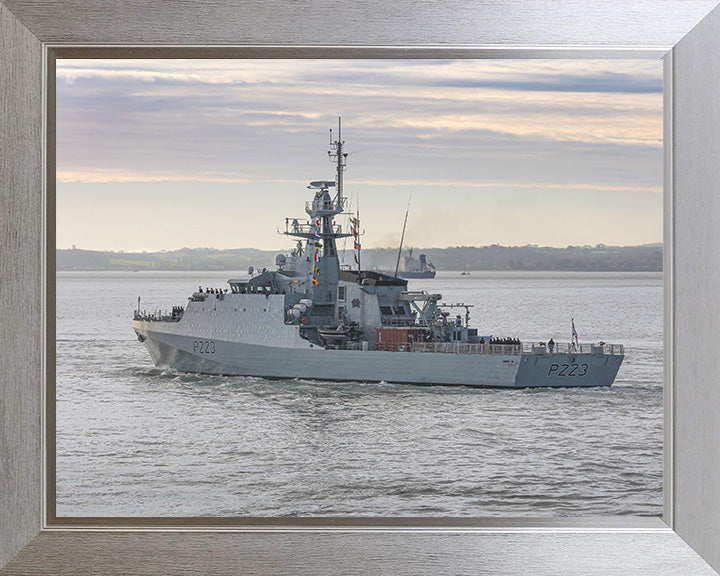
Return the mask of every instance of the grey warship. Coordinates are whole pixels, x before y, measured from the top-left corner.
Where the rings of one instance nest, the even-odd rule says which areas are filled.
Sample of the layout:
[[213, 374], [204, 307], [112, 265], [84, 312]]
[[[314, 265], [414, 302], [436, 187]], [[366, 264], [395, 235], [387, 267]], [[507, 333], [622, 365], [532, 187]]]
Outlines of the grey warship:
[[[329, 157], [335, 166], [335, 179], [310, 182], [311, 198], [305, 205], [306, 217], [285, 219], [285, 234], [296, 239], [292, 252], [276, 256], [276, 270], [266, 270], [248, 277], [228, 280], [228, 289], [195, 291], [184, 306], [174, 306], [170, 313], [135, 311], [132, 328], [156, 365], [183, 372], [278, 379], [297, 379], [510, 388], [611, 386], [625, 356], [622, 344], [587, 344], [578, 342], [537, 344], [481, 333], [470, 325], [470, 304], [443, 304], [441, 294], [408, 289], [408, 281], [394, 275], [361, 269], [359, 219], [346, 211], [347, 198], [343, 195], [343, 176], [348, 163], [339, 129], [336, 141], [331, 134]], [[340, 238], [354, 238], [356, 268], [340, 266], [336, 243]], [[350, 217], [349, 228], [336, 223], [342, 215]]]

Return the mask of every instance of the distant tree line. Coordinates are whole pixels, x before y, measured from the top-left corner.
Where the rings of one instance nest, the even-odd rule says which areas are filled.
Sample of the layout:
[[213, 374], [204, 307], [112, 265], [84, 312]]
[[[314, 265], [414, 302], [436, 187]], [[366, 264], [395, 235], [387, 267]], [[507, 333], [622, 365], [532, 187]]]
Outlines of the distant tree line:
[[[565, 248], [541, 247], [535, 245], [517, 246], [502, 246], [496, 244], [482, 247], [462, 246], [443, 248], [413, 249], [413, 255], [416, 259], [422, 252], [438, 271], [466, 269], [470, 271], [490, 270], [599, 271], [662, 271], [663, 251], [661, 244], [634, 246], [569, 246]], [[173, 251], [149, 252], [121, 252], [72, 249], [56, 250], [56, 270], [63, 271], [234, 271], [245, 272], [249, 267], [274, 269], [276, 251], [265, 251], [251, 248], [219, 250], [209, 248], [183, 249]], [[397, 258], [397, 248], [363, 249], [362, 256], [363, 268], [394, 270]], [[352, 251], [341, 253], [341, 260], [350, 265], [353, 261]], [[408, 256], [408, 251], [403, 249], [403, 256]]]
[[[507, 247], [495, 244], [481, 247], [461, 246], [438, 249], [413, 250], [413, 255], [416, 259], [420, 253], [426, 254], [428, 260], [435, 265], [438, 270], [490, 270], [539, 270], [578, 271], [661, 271], [663, 264], [663, 250], [661, 244], [619, 247], [602, 245], [590, 246], [569, 246], [565, 248], [543, 247], [532, 245]], [[389, 248], [375, 251], [374, 258], [378, 267], [395, 266], [398, 250]]]

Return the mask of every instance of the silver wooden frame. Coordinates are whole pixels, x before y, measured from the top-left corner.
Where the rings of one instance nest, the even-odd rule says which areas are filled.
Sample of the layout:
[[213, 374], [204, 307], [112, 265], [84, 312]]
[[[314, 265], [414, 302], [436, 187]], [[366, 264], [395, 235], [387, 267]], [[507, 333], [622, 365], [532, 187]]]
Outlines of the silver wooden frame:
[[[177, 30], [143, 25], [145, 4], [127, 0], [122, 11], [113, 0], [46, 2], [39, 9], [30, 0], [0, 0], [0, 195], [0, 309], [1, 377], [0, 494], [0, 567], [21, 551], [2, 573], [180, 573], [279, 572], [308, 573], [429, 572], [521, 573], [530, 562], [537, 574], [563, 573], [708, 574], [714, 573], [683, 541], [680, 536], [716, 568], [720, 566], [720, 457], [709, 452], [720, 428], [720, 415], [702, 406], [720, 399], [712, 385], [719, 374], [713, 364], [692, 369], [712, 349], [691, 345], [693, 324], [718, 316], [717, 306], [699, 307], [692, 302], [720, 286], [720, 265], [693, 278], [707, 254], [692, 250], [696, 239], [710, 246], [719, 233], [703, 220], [704, 202], [714, 206], [713, 188], [718, 169], [707, 165], [694, 166], [695, 158], [711, 159], [715, 149], [714, 132], [702, 130], [703, 118], [696, 118], [700, 106], [714, 126], [720, 126], [719, 105], [708, 98], [720, 84], [720, 74], [707, 54], [719, 48], [720, 13], [717, 9], [682, 41], [683, 35], [716, 5], [716, 1], [665, 0], [666, 19], [629, 41], [629, 28], [617, 35], [614, 28], [635, 21], [625, 8], [632, 4], [646, 18], [655, 13], [656, 4], [640, 1], [593, 12], [593, 3], [580, 1], [557, 8], [552, 1], [540, 1], [540, 9], [558, 18], [574, 6], [588, 11], [600, 31], [584, 45], [566, 48], [550, 34], [527, 32], [535, 14], [517, 14], [520, 24], [508, 24], [525, 41], [515, 45], [496, 41], [504, 19], [489, 24], [489, 34], [480, 20], [456, 20], [451, 31], [431, 15], [419, 18], [408, 1], [402, 13], [439, 43], [429, 46], [377, 20], [378, 31], [355, 32], [376, 47], [335, 43], [320, 46], [281, 5], [240, 1], [216, 2], [211, 22], [220, 32], [180, 17]], [[52, 288], [45, 283], [54, 267], [53, 199], [54, 163], [53, 115], [54, 82], [48, 82], [56, 55], [108, 56], [108, 50], [158, 57], [451, 57], [455, 58], [562, 57], [665, 57], [665, 476], [664, 519], [667, 525], [647, 519], [513, 520], [341, 519], [309, 520], [259, 519], [239, 524], [181, 519], [158, 526], [157, 521], [57, 523], [45, 498], [42, 462], [52, 453], [43, 442], [45, 428], [52, 442], [55, 422], [44, 407], [43, 381], [53, 379], [54, 340], [45, 336], [44, 322], [54, 323]], [[260, 29], [243, 28], [240, 44], [222, 23], [227, 11], [261, 21]], [[488, 10], [521, 9], [519, 1], [477, 2], [458, 0], [453, 8], [466, 12], [482, 5]], [[365, 8], [397, 24], [398, 14], [381, 2]], [[293, 41], [271, 46], [257, 42], [289, 33]], [[699, 326], [703, 342], [713, 342], [713, 324]], [[707, 66], [712, 81], [703, 81], [696, 66]], [[213, 45], [198, 45], [198, 34], [213, 37]], [[560, 37], [577, 41], [578, 36], [566, 26]], [[177, 9], [187, 17], [188, 7], [179, 2], [165, 16]], [[696, 438], [703, 451], [699, 455], [688, 438]], [[477, 38], [482, 46], [460, 46], [468, 40]]]

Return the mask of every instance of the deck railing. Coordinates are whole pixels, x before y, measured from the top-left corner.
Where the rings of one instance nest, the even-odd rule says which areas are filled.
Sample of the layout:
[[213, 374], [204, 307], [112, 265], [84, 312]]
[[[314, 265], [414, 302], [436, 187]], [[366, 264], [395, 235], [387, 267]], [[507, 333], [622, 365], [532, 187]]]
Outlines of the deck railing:
[[375, 348], [379, 350], [405, 352], [467, 354], [514, 355], [524, 354], [547, 355], [584, 354], [607, 355], [624, 354], [624, 346], [619, 344], [581, 344], [574, 346], [570, 343], [556, 343], [551, 352], [547, 346], [524, 343], [518, 344], [467, 343], [459, 342], [415, 342], [411, 343], [384, 343]]
[[343, 197], [340, 202], [334, 201], [336, 200], [324, 201], [311, 200], [305, 202], [305, 209], [308, 213], [315, 211], [330, 213], [337, 213], [343, 211], [347, 203], [347, 198]]
[[426, 328], [425, 326], [418, 326], [414, 318], [411, 317], [407, 318], [400, 318], [393, 316], [384, 315], [382, 318], [382, 327], [394, 326], [401, 327]]
[[135, 320], [149, 322], [179, 322], [184, 313], [184, 310], [177, 310], [172, 312], [160, 311], [149, 312], [145, 311], [139, 312], [135, 310], [133, 319]]
[[[287, 218], [286, 223], [285, 234], [292, 235], [310, 236], [314, 235], [315, 227], [311, 224], [305, 222], [293, 221]], [[337, 235], [343, 235], [343, 229], [341, 224], [333, 224], [330, 228], [330, 233]], [[349, 235], [346, 232], [345, 235]]]

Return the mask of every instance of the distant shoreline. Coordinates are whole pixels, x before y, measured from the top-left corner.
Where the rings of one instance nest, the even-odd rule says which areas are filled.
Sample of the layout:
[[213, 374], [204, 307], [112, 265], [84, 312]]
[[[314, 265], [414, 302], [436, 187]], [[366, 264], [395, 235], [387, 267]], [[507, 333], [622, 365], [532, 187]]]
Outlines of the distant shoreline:
[[[434, 279], [414, 279], [409, 281], [414, 284], [427, 283], [436, 280], [446, 281], [456, 279], [461, 281], [485, 277], [496, 278], [506, 275], [510, 277], [536, 276], [540, 277], [589, 276], [604, 277], [610, 275], [646, 276], [651, 278], [662, 277], [662, 271], [634, 271], [630, 270], [616, 271], [601, 271], [523, 270], [478, 270], [467, 276], [461, 275], [461, 270], [440, 271]], [[215, 278], [224, 281], [231, 278], [242, 278], [246, 276], [245, 272], [234, 270], [219, 271], [187, 270], [180, 271], [164, 270], [129, 271], [123, 270], [56, 270], [57, 278], [109, 277], [124, 278], [156, 278], [160, 277], [177, 278], [192, 278], [202, 275], [203, 281]]]
[[[465, 269], [470, 272], [491, 271], [661, 272], [663, 261], [663, 249], [661, 243], [636, 246], [572, 246], [560, 248], [534, 246], [508, 247], [497, 245], [477, 247], [460, 247], [413, 249], [413, 257], [424, 253], [439, 271], [461, 271]], [[120, 252], [73, 249], [56, 250], [56, 271], [98, 271], [138, 272], [142, 271], [187, 272], [203, 272], [235, 270], [245, 272], [249, 267], [274, 269], [275, 255], [281, 252], [246, 248], [221, 250], [206, 248], [190, 249], [184, 248], [176, 251], [145, 252]], [[362, 256], [363, 268], [394, 269], [397, 256], [397, 248], [363, 249]], [[351, 264], [353, 259], [352, 250], [344, 252], [344, 263]], [[403, 256], [408, 256], [408, 251], [403, 249]]]

